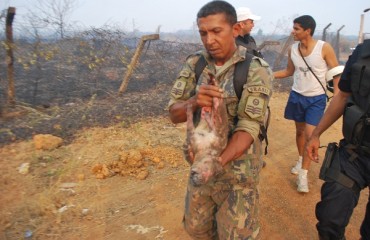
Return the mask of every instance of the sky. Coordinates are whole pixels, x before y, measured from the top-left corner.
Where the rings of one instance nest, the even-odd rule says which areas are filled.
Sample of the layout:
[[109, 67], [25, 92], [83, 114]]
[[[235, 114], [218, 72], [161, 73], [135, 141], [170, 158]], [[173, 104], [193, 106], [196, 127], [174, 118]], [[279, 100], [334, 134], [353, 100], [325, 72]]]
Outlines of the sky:
[[[69, 19], [70, 22], [82, 27], [101, 27], [106, 24], [120, 26], [124, 30], [129, 31], [136, 30], [148, 32], [155, 32], [160, 25], [160, 32], [174, 32], [180, 30], [185, 30], [194, 29], [197, 11], [209, 0], [75, 0], [76, 6]], [[332, 23], [327, 32], [335, 33], [344, 25], [340, 33], [344, 35], [359, 35], [361, 14], [364, 14], [364, 32], [370, 34], [370, 11], [363, 13], [364, 9], [370, 8], [370, 1], [368, 0], [292, 0], [228, 0], [235, 7], [249, 7], [253, 13], [262, 17], [261, 20], [255, 22], [255, 26], [252, 34], [257, 32], [260, 28], [265, 34], [279, 33], [282, 34], [290, 34], [293, 19], [300, 15], [311, 15], [316, 20], [317, 26], [317, 32], [320, 33], [328, 24]], [[6, 9], [10, 6], [16, 7], [16, 17], [14, 24], [18, 21], [23, 22], [22, 18], [34, 5], [37, 0], [0, 0], [0, 9]]]

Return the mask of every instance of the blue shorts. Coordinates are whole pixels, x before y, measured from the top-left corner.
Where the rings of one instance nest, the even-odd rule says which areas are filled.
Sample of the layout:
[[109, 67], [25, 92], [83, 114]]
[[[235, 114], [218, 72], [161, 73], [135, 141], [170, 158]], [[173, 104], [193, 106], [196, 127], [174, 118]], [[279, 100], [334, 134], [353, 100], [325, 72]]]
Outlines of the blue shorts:
[[286, 119], [293, 120], [297, 122], [304, 122], [314, 126], [318, 124], [325, 110], [326, 104], [326, 95], [324, 94], [316, 96], [311, 97], [307, 97], [300, 94], [294, 91], [291, 91], [285, 110], [284, 116]]

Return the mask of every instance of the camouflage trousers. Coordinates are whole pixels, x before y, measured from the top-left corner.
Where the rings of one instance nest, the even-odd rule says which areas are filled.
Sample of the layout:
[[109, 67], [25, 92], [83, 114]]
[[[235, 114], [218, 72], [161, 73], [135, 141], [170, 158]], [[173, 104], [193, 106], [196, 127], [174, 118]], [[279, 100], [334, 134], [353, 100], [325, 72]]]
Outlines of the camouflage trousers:
[[241, 160], [235, 160], [229, 163], [225, 168], [225, 173], [218, 177], [213, 181], [199, 187], [193, 186], [189, 179], [185, 201], [184, 228], [193, 239], [212, 240], [250, 240], [259, 239], [259, 234], [260, 228], [258, 216], [258, 211], [259, 193], [257, 188], [259, 180], [259, 173], [262, 167], [262, 160], [261, 155], [249, 154]]

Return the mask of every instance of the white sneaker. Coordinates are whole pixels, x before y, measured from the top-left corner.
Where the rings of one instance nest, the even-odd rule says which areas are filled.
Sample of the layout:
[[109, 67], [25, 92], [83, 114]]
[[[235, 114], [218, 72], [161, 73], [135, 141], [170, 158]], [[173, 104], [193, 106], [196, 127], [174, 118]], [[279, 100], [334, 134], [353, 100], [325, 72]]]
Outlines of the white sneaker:
[[300, 170], [302, 166], [302, 161], [297, 161], [295, 166], [293, 168], [292, 166], [291, 172], [292, 174], [297, 175], [298, 175]]
[[302, 171], [300, 171], [297, 179], [297, 186], [298, 184], [297, 190], [298, 192], [307, 193], [309, 192], [308, 183], [307, 174], [303, 174]]

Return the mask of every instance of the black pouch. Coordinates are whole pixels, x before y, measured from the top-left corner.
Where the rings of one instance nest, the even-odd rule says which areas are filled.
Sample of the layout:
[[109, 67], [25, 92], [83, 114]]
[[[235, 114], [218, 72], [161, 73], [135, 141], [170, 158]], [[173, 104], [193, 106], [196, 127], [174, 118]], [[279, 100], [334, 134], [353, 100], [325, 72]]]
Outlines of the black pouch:
[[355, 105], [348, 104], [345, 110], [345, 112], [343, 118], [343, 134], [346, 140], [351, 143], [355, 145], [360, 145], [362, 142], [363, 137], [365, 128], [365, 114], [364, 112], [359, 106]]
[[360, 189], [355, 181], [343, 173], [341, 171], [340, 166], [339, 151], [338, 153], [339, 148], [337, 144], [338, 143], [333, 142], [328, 144], [327, 151], [326, 151], [322, 166], [320, 170], [319, 178], [327, 182], [336, 182], [356, 192], [360, 192]]
[[320, 170], [319, 177], [322, 180], [327, 180], [326, 175], [327, 172], [331, 165], [336, 153], [338, 149], [338, 147], [337, 143], [333, 142], [331, 143], [329, 143], [327, 148], [323, 162]]

